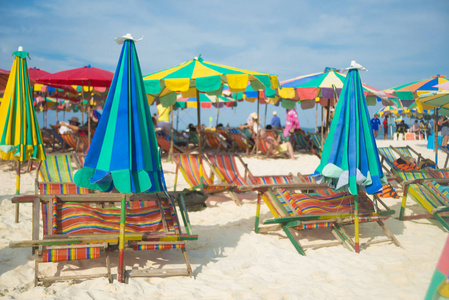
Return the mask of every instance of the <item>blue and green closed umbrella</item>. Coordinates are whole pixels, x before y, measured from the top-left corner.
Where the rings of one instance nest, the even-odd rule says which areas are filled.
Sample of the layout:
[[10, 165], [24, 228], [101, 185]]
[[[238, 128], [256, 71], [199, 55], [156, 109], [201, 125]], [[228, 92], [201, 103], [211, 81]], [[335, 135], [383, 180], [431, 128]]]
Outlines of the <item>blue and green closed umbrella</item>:
[[[39, 161], [45, 160], [46, 156], [44, 148], [39, 125], [36, 116], [33, 104], [32, 88], [29, 77], [26, 59], [28, 53], [19, 46], [19, 50], [12, 53], [15, 57], [6, 87], [0, 109], [0, 155], [3, 160], [13, 160], [17, 161], [16, 194], [20, 194], [20, 161], [33, 160]], [[18, 206], [16, 206], [16, 222], [18, 222]]]
[[[146, 96], [139, 62], [132, 36], [128, 35], [115, 39], [119, 44], [124, 43], [119, 60], [99, 124], [86, 157], [84, 167], [75, 174], [74, 180], [78, 186], [103, 191], [110, 191], [115, 189], [122, 193], [162, 192], [166, 190], [160, 157], [150, 111]], [[123, 283], [124, 267], [123, 263], [124, 251], [125, 219], [125, 199], [121, 200], [121, 217], [119, 247], [119, 263], [118, 280]]]
[[331, 184], [337, 190], [343, 190], [348, 191], [355, 196], [356, 250], [358, 253], [358, 199], [357, 197], [359, 189], [365, 190], [369, 194], [377, 193], [382, 190], [382, 187], [385, 182], [385, 176], [382, 171], [377, 148], [370, 122], [368, 110], [358, 70], [364, 68], [354, 62], [352, 62], [336, 107], [334, 116], [328, 136], [325, 142], [321, 159], [320, 164], [315, 171], [323, 176], [323, 181]]

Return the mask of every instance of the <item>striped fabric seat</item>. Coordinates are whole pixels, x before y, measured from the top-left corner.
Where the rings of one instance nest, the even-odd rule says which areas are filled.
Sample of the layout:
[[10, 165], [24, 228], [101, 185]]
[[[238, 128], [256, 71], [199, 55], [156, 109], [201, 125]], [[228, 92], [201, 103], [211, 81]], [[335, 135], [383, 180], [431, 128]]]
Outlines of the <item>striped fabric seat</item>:
[[307, 150], [310, 146], [309, 147], [309, 142], [303, 134], [297, 133], [294, 136], [295, 141], [296, 145], [298, 145], [300, 149], [304, 149]]
[[[440, 215], [449, 212], [449, 198], [447, 197], [448, 191], [448, 187], [439, 185], [437, 182], [432, 182], [426, 181], [422, 183], [413, 183], [404, 187], [404, 194], [399, 217], [400, 221], [405, 219], [405, 208], [407, 197], [409, 196], [419, 205], [436, 219], [447, 230], [449, 230], [449, 223]], [[411, 218], [429, 217], [426, 215], [419, 215], [417, 216], [411, 216]]]
[[208, 158], [212, 164], [216, 168], [218, 172], [227, 184], [244, 185], [249, 185], [248, 181], [242, 176], [241, 176], [239, 171], [235, 160], [235, 156], [230, 154], [224, 154], [220, 155], [208, 155]]
[[282, 184], [293, 183], [294, 181], [293, 177], [290, 173], [290, 175], [280, 176], [254, 176], [250, 174], [249, 173], [248, 177], [252, 184], [260, 185], [273, 184]]
[[[166, 152], [169, 153], [171, 148], [171, 141], [167, 138], [165, 134], [161, 132], [156, 132], [156, 139], [159, 147]], [[184, 153], [188, 152], [188, 150], [181, 148], [174, 144], [173, 145], [173, 150], [172, 148], [173, 153]]]
[[383, 157], [390, 166], [390, 167], [397, 158], [396, 154], [394, 152], [391, 148], [387, 147], [378, 147], [378, 151], [381, 156], [382, 157]]
[[[178, 155], [174, 155], [174, 159], [177, 166], [177, 170], [181, 171], [186, 182], [194, 189], [198, 189], [201, 185], [200, 178], [201, 178], [200, 167], [199, 155], [193, 154], [180, 154]], [[206, 186], [205, 191], [212, 191], [223, 190], [225, 186], [219, 185], [215, 185], [213, 179], [208, 176], [203, 163], [202, 170], [203, 182]], [[176, 179], [175, 184], [176, 186]]]
[[47, 155], [46, 160], [42, 161], [38, 170], [38, 177], [36, 179], [40, 194], [85, 194], [89, 193], [89, 190], [85, 188], [80, 188], [75, 185], [73, 178], [73, 172], [71, 164], [71, 154], [61, 154], [59, 155]]
[[67, 134], [62, 134], [61, 137], [64, 141], [64, 143], [75, 151], [79, 152], [83, 152], [83, 148], [82, 147], [79, 143], [79, 138], [70, 133], [65, 133]]
[[239, 149], [245, 152], [251, 148], [252, 146], [246, 137], [239, 133], [231, 132], [230, 131], [231, 138], [232, 138]]
[[205, 131], [201, 134], [203, 135], [208, 146], [212, 149], [220, 150], [224, 150], [227, 148], [227, 144], [222, 140], [219, 137], [217, 132], [213, 132]]

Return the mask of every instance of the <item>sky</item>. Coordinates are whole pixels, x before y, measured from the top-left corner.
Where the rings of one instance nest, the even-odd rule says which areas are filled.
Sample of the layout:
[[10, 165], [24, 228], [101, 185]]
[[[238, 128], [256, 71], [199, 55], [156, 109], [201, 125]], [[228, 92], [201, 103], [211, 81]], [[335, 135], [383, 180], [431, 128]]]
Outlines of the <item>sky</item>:
[[[29, 67], [36, 67], [51, 73], [88, 65], [112, 71], [116, 68], [121, 48], [112, 38], [129, 33], [138, 38], [143, 37], [136, 45], [143, 75], [178, 65], [201, 54], [204, 60], [235, 67], [278, 75], [280, 81], [312, 73], [322, 72], [325, 67], [345, 68], [354, 60], [366, 67], [369, 72], [361, 72], [362, 81], [381, 90], [440, 74], [449, 75], [448, 51], [449, 47], [449, 0], [431, 0], [427, 1], [409, 0], [271, 1], [267, 0], [249, 1], [188, 1], [100, 0], [92, 1], [78, 0], [14, 1], [0, 0], [0, 68], [10, 70], [13, 60], [11, 55], [20, 45], [30, 54]], [[240, 103], [236, 109], [220, 109], [219, 121], [224, 124], [236, 125], [244, 123], [249, 113], [256, 110], [256, 103]], [[297, 106], [302, 127], [314, 127], [316, 109], [303, 111]], [[196, 113], [193, 108], [180, 112], [179, 127], [183, 128], [196, 121]], [[211, 116], [216, 123], [217, 109], [202, 110], [202, 122], [208, 125]], [[281, 120], [285, 120], [285, 109], [268, 105], [267, 110], [269, 122], [273, 110], [277, 110]], [[261, 106], [262, 121], [266, 107]], [[380, 104], [369, 110], [373, 111], [381, 108]]]

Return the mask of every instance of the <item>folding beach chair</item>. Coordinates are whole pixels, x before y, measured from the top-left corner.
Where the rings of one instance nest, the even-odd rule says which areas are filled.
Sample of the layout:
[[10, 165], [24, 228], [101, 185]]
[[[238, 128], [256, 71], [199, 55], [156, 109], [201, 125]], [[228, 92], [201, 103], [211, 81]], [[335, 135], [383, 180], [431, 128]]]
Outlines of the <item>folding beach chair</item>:
[[259, 151], [268, 158], [289, 158], [289, 156], [288, 152], [282, 152], [277, 149], [271, 141], [266, 138], [258, 137], [256, 140], [258, 148]]
[[[308, 245], [311, 247], [322, 247], [342, 244], [347, 248], [351, 250], [355, 250], [355, 244], [343, 228], [343, 226], [353, 224], [354, 220], [354, 196], [346, 193], [341, 193], [331, 196], [320, 196], [294, 192], [294, 189], [318, 189], [324, 187], [316, 184], [292, 184], [294, 185], [261, 186], [253, 189], [259, 191], [257, 204], [255, 231], [257, 234], [261, 230], [259, 222], [261, 200], [263, 200], [274, 217], [264, 221], [263, 225], [280, 225], [283, 230], [295, 248], [301, 255], [305, 255], [304, 247], [300, 245], [299, 241], [295, 238], [295, 234], [301, 230], [327, 227], [332, 229], [332, 233], [340, 242], [323, 243], [316, 245]], [[394, 236], [388, 229], [383, 222], [395, 212], [389, 209], [381, 200], [376, 198], [374, 203], [364, 194], [359, 194], [359, 222], [377, 222], [387, 236], [387, 239], [381, 240], [372, 240], [365, 243], [366, 244], [385, 242], [391, 242], [400, 247], [400, 244]], [[376, 204], [381, 203], [383, 207], [382, 211]]]
[[[245, 164], [240, 156], [231, 154], [214, 154], [216, 155], [208, 154], [207, 157], [212, 166], [217, 172], [222, 180], [226, 183], [232, 185], [250, 185], [250, 182], [248, 180], [248, 173], [249, 171], [246, 164]], [[245, 171], [244, 176], [240, 175], [236, 161], [236, 157], [238, 159]]]
[[[187, 257], [185, 246], [189, 240], [195, 240], [199, 237], [191, 233], [191, 227], [182, 197], [178, 197], [178, 203], [184, 224], [184, 229], [180, 225], [172, 194], [144, 194], [128, 196], [120, 194], [96, 194], [94, 195], [25, 196], [16, 196], [13, 201], [22, 203], [27, 202], [33, 202], [33, 232], [33, 240], [27, 241], [11, 242], [9, 247], [32, 247], [37, 248], [36, 252], [35, 283], [65, 280], [79, 280], [105, 276], [112, 282], [109, 253], [117, 247], [120, 225], [120, 209], [112, 204], [120, 202], [121, 197], [126, 197], [127, 202], [125, 222], [126, 240], [126, 248], [134, 250], [150, 250], [181, 249], [183, 258], [186, 265], [185, 269], [175, 268], [167, 269], [159, 267], [141, 270], [127, 270], [127, 277], [170, 276], [176, 275], [187, 276], [192, 276], [192, 270]], [[105, 266], [108, 272], [97, 274], [68, 274], [64, 271], [76, 271], [78, 267], [58, 268], [57, 275], [48, 277], [41, 273], [39, 266], [43, 263], [54, 262], [61, 264], [75, 265], [74, 261], [100, 258], [105, 255]], [[43, 237], [39, 238], [39, 209], [40, 203], [42, 207]], [[154, 264], [158, 264], [158, 259]]]
[[322, 138], [320, 133], [313, 133], [315, 134], [310, 134], [309, 137], [312, 141], [314, 148], [315, 146], [315, 152], [317, 152], [313, 154], [315, 154], [320, 158], [321, 158], [322, 148], [323, 150], [323, 145], [324, 141], [322, 141]]
[[234, 142], [234, 151], [236, 148], [238, 149], [245, 153], [249, 153], [250, 149], [252, 148], [252, 144], [250, 142], [244, 135], [240, 133], [230, 132], [230, 135]]
[[447, 166], [449, 159], [449, 147], [447, 146], [442, 146], [438, 145], [438, 147], [442, 152], [446, 154], [446, 160], [445, 158], [444, 168], [447, 168]]
[[63, 140], [64, 140], [64, 145], [69, 147], [64, 147], [65, 149], [68, 148], [72, 148], [74, 151], [79, 152], [84, 152], [82, 145], [79, 140], [79, 137], [78, 137], [71, 133], [67, 133], [60, 135]]
[[[435, 167], [435, 162], [422, 156], [421, 153], [419, 153], [411, 147], [407, 145], [406, 147], [395, 147], [390, 145], [390, 149], [391, 148], [402, 157], [410, 158], [415, 160], [418, 167], [422, 165], [422, 163], [426, 163], [431, 165], [425, 167]], [[429, 166], [432, 165], [434, 166]]]
[[224, 150], [228, 150], [226, 149], [231, 148], [229, 146], [223, 138], [219, 136], [218, 132], [208, 131], [203, 131], [202, 134], [206, 143], [211, 150], [219, 151]]
[[[448, 179], [436, 179], [434, 180], [416, 180], [405, 183], [404, 190], [399, 218], [401, 220], [425, 218], [434, 217], [437, 221], [441, 223], [444, 228], [449, 231], [449, 224], [442, 216], [449, 216], [449, 200], [448, 196], [449, 192], [449, 187], [446, 185], [449, 183]], [[426, 211], [429, 213], [423, 214], [405, 216], [405, 210], [407, 198], [408, 196]]]
[[157, 131], [156, 134], [156, 138], [158, 145], [161, 149], [167, 153], [170, 153], [171, 148], [173, 153], [187, 153], [191, 151], [185, 148], [181, 147], [180, 147], [173, 143], [173, 146], [172, 144], [165, 133], [161, 131]]
[[77, 187], [73, 179], [73, 172], [71, 162], [71, 155], [67, 153], [68, 154], [61, 154], [47, 155], [47, 159], [40, 162], [36, 172], [35, 187], [35, 193], [44, 195], [55, 194], [85, 194], [89, 193], [89, 189]]
[[[209, 161], [203, 157], [202, 158], [203, 163], [200, 169], [200, 154], [176, 154], [173, 156], [176, 164], [176, 169], [174, 186], [174, 190], [176, 190], [179, 171], [182, 174], [185, 180], [193, 190], [200, 190], [207, 194], [224, 193], [228, 195], [237, 205], [241, 205], [241, 202], [231, 189], [229, 188], [235, 186], [235, 184], [226, 184], [215, 169], [209, 165]], [[205, 167], [206, 163], [210, 168], [210, 176], [206, 171]], [[219, 183], [217, 184], [213, 183], [215, 178]]]

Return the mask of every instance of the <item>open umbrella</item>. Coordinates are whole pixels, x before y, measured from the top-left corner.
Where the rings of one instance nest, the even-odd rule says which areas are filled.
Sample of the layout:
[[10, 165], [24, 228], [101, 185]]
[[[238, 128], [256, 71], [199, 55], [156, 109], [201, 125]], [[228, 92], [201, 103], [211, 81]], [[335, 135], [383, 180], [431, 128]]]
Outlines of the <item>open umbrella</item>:
[[385, 179], [379, 159], [377, 147], [371, 127], [369, 114], [358, 70], [363, 68], [353, 61], [350, 68], [337, 104], [333, 120], [328, 137], [325, 142], [322, 155], [321, 160], [316, 172], [322, 175], [323, 181], [332, 184], [336, 190], [345, 190], [350, 192], [354, 196], [355, 206], [355, 234], [356, 252], [359, 252], [359, 231], [358, 208], [358, 190], [361, 188], [370, 194], [376, 193], [382, 190], [382, 186]]
[[[145, 93], [139, 61], [132, 36], [127, 35], [121, 38], [116, 38], [117, 43], [123, 43], [122, 49], [112, 84], [108, 94], [104, 109], [90, 148], [87, 154], [83, 168], [75, 174], [74, 181], [78, 186], [103, 191], [110, 191], [115, 188], [122, 193], [133, 193], [166, 191], [161, 162], [153, 125], [151, 121], [151, 114]], [[119, 250], [119, 281], [123, 282], [124, 267], [123, 263], [125, 224], [125, 199], [121, 200], [121, 216]]]
[[[151, 97], [158, 97], [164, 106], [168, 106], [173, 105], [176, 101], [176, 93], [180, 93], [184, 97], [197, 97], [198, 104], [200, 100], [200, 93], [205, 93], [209, 95], [218, 95], [222, 94], [223, 86], [226, 83], [232, 93], [245, 92], [249, 82], [254, 90], [273, 90], [277, 88], [279, 83], [276, 75], [274, 75], [236, 68], [204, 61], [200, 55], [199, 57], [188, 61], [174, 67], [147, 75], [143, 78], [147, 94]], [[200, 128], [201, 124], [201, 118], [200, 109], [197, 110], [198, 127]], [[199, 142], [198, 146], [200, 154], [202, 148], [200, 134], [202, 132], [198, 131]], [[200, 155], [200, 165], [202, 165], [202, 160]]]
[[385, 106], [381, 108], [375, 113], [377, 114], [382, 117], [382, 116], [387, 115], [391, 115], [391, 114], [395, 115], [399, 114], [400, 108], [399, 110], [397, 106]]
[[434, 272], [426, 294], [425, 299], [431, 300], [429, 299], [443, 300], [449, 298], [449, 236], [448, 236], [440, 257]]
[[[13, 160], [17, 161], [16, 178], [16, 194], [20, 194], [20, 162], [31, 159], [37, 161], [44, 160], [46, 156], [43, 144], [40, 130], [33, 105], [32, 94], [32, 90], [28, 73], [26, 59], [28, 52], [23, 51], [23, 47], [19, 47], [18, 51], [12, 52], [15, 57], [0, 109], [0, 155], [3, 160]], [[16, 222], [18, 222], [18, 204], [16, 207]]]
[[437, 75], [429, 78], [405, 84], [399, 86], [384, 90], [385, 92], [394, 94], [400, 98], [406, 105], [404, 106], [410, 106], [411, 102], [421, 95], [434, 91], [444, 90], [441, 88], [435, 86], [442, 83], [448, 82], [445, 75]]
[[[88, 100], [90, 101], [92, 89], [94, 87], [104, 87], [108, 88], [111, 84], [114, 75], [115, 74], [109, 71], [93, 67], [89, 65], [81, 68], [72, 69], [54, 73], [50, 75], [39, 78], [37, 81], [41, 83], [48, 84], [57, 84], [70, 85], [87, 86], [89, 93]], [[88, 140], [90, 143], [90, 117], [88, 117]], [[88, 108], [88, 116], [90, 113], [90, 109], [91, 103], [89, 103]], [[84, 99], [84, 90], [82, 90]]]
[[436, 87], [440, 89], [448, 89], [449, 91], [449, 81], [446, 81], [446, 82], [435, 85], [434, 87]]

